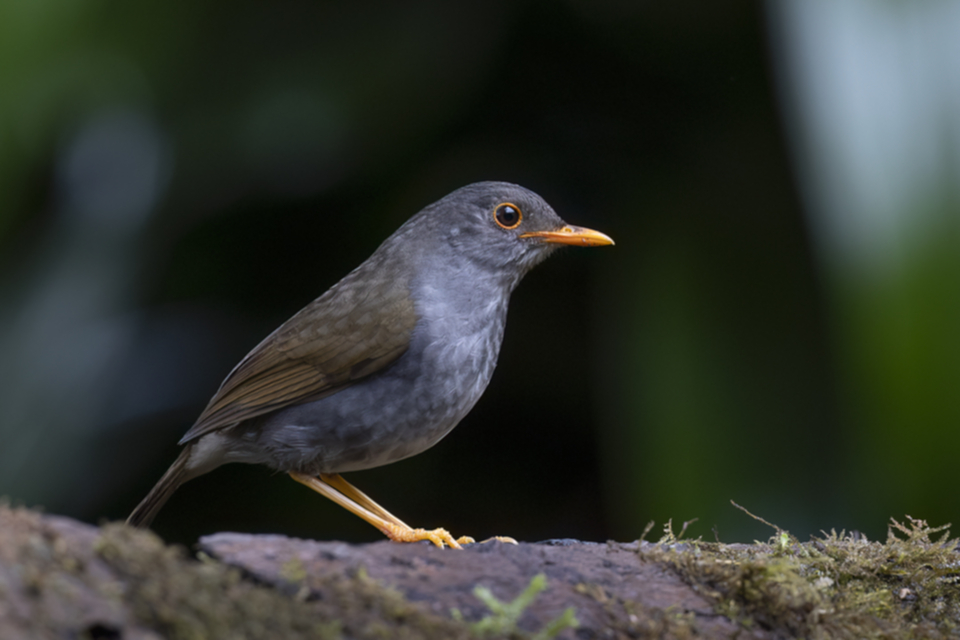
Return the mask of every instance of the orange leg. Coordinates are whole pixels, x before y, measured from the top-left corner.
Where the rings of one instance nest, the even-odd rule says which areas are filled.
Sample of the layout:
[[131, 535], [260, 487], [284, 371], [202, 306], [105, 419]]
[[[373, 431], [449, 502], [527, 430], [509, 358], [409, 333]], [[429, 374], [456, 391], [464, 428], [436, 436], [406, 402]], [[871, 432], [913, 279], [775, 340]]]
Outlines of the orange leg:
[[459, 549], [461, 545], [475, 542], [467, 536], [455, 539], [444, 529], [427, 530], [418, 528], [412, 528], [380, 506], [361, 491], [351, 485], [338, 474], [322, 474], [318, 477], [292, 472], [288, 474], [294, 479], [333, 501], [377, 528], [392, 540], [400, 542], [411, 542], [423, 540], [429, 540], [439, 547], [448, 546]]
[[386, 520], [401, 527], [412, 528], [408, 525], [375, 502], [363, 492], [349, 483], [338, 474], [319, 474], [320, 480], [362, 506]]

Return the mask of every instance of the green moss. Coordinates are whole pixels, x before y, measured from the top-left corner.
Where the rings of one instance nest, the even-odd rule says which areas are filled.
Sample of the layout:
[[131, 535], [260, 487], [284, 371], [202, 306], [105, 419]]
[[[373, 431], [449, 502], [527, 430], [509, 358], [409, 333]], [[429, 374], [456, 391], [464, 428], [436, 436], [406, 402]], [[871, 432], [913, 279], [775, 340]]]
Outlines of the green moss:
[[[572, 607], [566, 609], [563, 614], [548, 623], [540, 630], [531, 635], [522, 633], [517, 627], [517, 623], [524, 612], [547, 586], [546, 574], [540, 573], [533, 577], [527, 588], [511, 602], [503, 602], [496, 598], [489, 589], [479, 585], [474, 588], [474, 595], [485, 604], [491, 613], [475, 623], [469, 623], [469, 628], [476, 636], [484, 638], [495, 637], [527, 638], [531, 640], [547, 640], [554, 637], [567, 628], [577, 628], [579, 625]], [[462, 615], [458, 609], [451, 610], [454, 620], [463, 621]]]
[[155, 535], [115, 524], [105, 526], [95, 546], [95, 553], [106, 562], [123, 587], [115, 596], [131, 609], [138, 622], [161, 633], [165, 637], [188, 640], [215, 637], [231, 637], [241, 631], [244, 638], [336, 638], [340, 636], [340, 623], [335, 612], [319, 612], [309, 605], [276, 592], [242, 580], [240, 572], [218, 563], [190, 561], [181, 548], [165, 546]]
[[648, 606], [638, 602], [617, 597], [599, 585], [582, 583], [575, 586], [576, 591], [595, 600], [602, 605], [607, 615], [608, 626], [618, 637], [641, 638], [670, 638], [678, 640], [701, 637], [696, 629], [695, 614], [676, 607], [660, 608]]
[[666, 544], [642, 545], [639, 553], [648, 561], [664, 562], [674, 568], [687, 583], [714, 603], [715, 610], [748, 628], [756, 625], [794, 637], [817, 638], [955, 638], [960, 630], [960, 559], [956, 540], [950, 540], [945, 527], [930, 528], [924, 521], [907, 517], [907, 524], [892, 519], [886, 542], [871, 542], [859, 535], [831, 532], [804, 544], [775, 525], [776, 533], [769, 542], [750, 545], [729, 545], [699, 541], [677, 542], [671, 533], [665, 536]]
[[307, 577], [307, 572], [302, 561], [298, 558], [292, 558], [283, 565], [280, 570], [280, 577], [293, 584], [301, 584]]

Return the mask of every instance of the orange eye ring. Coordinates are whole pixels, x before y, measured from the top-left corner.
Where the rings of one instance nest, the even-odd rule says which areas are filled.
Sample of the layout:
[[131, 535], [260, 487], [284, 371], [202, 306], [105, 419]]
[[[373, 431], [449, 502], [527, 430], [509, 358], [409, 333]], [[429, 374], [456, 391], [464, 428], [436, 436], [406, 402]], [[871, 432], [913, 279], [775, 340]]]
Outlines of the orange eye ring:
[[522, 213], [519, 207], [509, 202], [498, 204], [494, 211], [494, 221], [502, 228], [508, 230], [516, 229], [520, 224], [522, 220]]

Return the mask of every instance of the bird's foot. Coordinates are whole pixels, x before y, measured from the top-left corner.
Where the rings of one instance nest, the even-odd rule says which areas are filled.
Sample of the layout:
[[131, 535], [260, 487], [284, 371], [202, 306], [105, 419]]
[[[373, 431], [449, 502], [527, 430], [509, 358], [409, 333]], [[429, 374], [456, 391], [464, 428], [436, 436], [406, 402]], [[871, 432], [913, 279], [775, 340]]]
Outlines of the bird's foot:
[[403, 527], [392, 523], [388, 523], [380, 529], [388, 538], [397, 542], [414, 542], [424, 540], [428, 540], [440, 548], [447, 546], [457, 549], [462, 549], [462, 544], [468, 544], [475, 541], [467, 536], [456, 539], [446, 530], [442, 528], [431, 530], [417, 528]]
[[[448, 547], [462, 550], [462, 545], [475, 544], [476, 540], [469, 536], [464, 536], [454, 539], [448, 531], [442, 528], [431, 530], [420, 528], [413, 528], [396, 524], [383, 522], [380, 529], [391, 540], [397, 542], [413, 542], [428, 540], [440, 548]], [[518, 541], [508, 536], [494, 536], [480, 542], [480, 544], [495, 542], [518, 545]]]

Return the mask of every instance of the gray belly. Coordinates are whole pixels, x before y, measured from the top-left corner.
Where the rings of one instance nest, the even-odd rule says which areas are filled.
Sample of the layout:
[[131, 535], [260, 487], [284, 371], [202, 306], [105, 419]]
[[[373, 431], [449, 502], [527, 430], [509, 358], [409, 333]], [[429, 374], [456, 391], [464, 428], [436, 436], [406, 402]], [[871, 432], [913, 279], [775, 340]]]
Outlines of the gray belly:
[[384, 370], [334, 394], [316, 401], [285, 408], [238, 425], [230, 433], [233, 446], [227, 461], [262, 463], [284, 472], [295, 471], [312, 474], [345, 472], [377, 467], [420, 453], [438, 442], [469, 412], [486, 388], [495, 366], [502, 334], [501, 320], [476, 327], [475, 331], [462, 332], [458, 339], [436, 339], [445, 332], [421, 325], [414, 331], [410, 349], [394, 363]]

